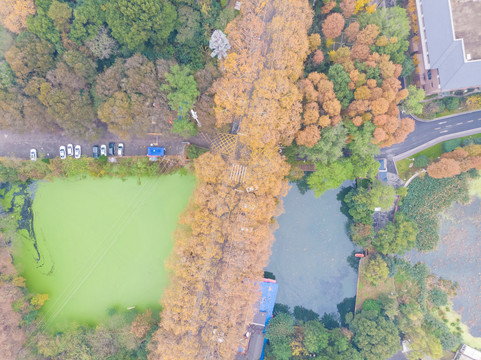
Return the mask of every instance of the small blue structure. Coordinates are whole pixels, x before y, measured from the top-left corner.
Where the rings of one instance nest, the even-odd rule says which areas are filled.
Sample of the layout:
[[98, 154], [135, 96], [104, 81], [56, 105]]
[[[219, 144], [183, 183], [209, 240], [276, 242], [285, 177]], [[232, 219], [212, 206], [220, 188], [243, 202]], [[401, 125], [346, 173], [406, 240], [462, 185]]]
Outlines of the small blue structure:
[[248, 346], [246, 350], [239, 348], [235, 358], [237, 360], [260, 360], [264, 359], [264, 349], [267, 339], [265, 339], [266, 327], [272, 317], [278, 289], [278, 285], [275, 280], [267, 279], [263, 279], [259, 284], [261, 292], [261, 297], [257, 303], [259, 308], [248, 328], [248, 332], [250, 335]]
[[165, 154], [165, 148], [163, 147], [156, 147], [150, 146], [152, 147], [148, 147], [148, 151], [147, 156], [152, 159], [155, 159], [159, 157], [163, 157]]
[[260, 283], [261, 288], [262, 292], [262, 296], [260, 302], [260, 311], [266, 313], [266, 320], [265, 324], [266, 326], [272, 317], [278, 289], [278, 285], [275, 281], [268, 279], [264, 279], [264, 281]]
[[[265, 313], [265, 326], [263, 332], [265, 335], [267, 326], [273, 315], [274, 305], [275, 305], [278, 288], [278, 284], [273, 280], [268, 279], [264, 279], [260, 284], [262, 292], [259, 309], [261, 313]], [[267, 343], [267, 339], [264, 337], [262, 352], [260, 360], [264, 360], [264, 351], [266, 343]]]
[[378, 172], [378, 179], [382, 181], [387, 183], [387, 160], [385, 159], [378, 159], [378, 161], [380, 164], [380, 166]]

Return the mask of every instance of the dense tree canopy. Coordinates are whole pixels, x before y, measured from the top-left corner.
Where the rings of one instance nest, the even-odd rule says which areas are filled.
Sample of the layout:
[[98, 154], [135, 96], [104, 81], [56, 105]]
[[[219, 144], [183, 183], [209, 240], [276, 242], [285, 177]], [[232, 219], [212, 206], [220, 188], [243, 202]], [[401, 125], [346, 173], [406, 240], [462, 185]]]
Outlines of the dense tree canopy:
[[357, 315], [349, 327], [355, 334], [353, 342], [360, 350], [361, 355], [368, 360], [377, 360], [391, 357], [400, 350], [400, 340], [399, 331], [396, 327], [393, 322], [376, 313], [375, 311], [363, 311], [361, 314]]
[[121, 45], [125, 45], [129, 50], [136, 51], [140, 51], [144, 49], [148, 41], [153, 45], [161, 45], [165, 43], [168, 37], [174, 28], [177, 17], [177, 13], [175, 8], [169, 0], [153, 1], [155, 0], [110, 0], [105, 4], [106, 12], [106, 21], [112, 31], [112, 35]]

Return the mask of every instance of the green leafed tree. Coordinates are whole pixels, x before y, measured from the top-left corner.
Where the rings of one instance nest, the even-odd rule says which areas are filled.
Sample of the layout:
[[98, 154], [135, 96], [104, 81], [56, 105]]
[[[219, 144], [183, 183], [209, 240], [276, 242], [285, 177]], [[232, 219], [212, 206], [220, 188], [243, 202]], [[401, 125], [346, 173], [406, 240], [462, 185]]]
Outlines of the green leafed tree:
[[376, 360], [389, 358], [401, 349], [399, 331], [393, 322], [378, 314], [374, 311], [364, 311], [357, 315], [351, 324], [350, 328], [355, 334], [353, 341], [366, 360]]
[[417, 226], [412, 220], [408, 219], [405, 215], [398, 213], [395, 218], [396, 222], [394, 224], [389, 222], [384, 229], [379, 230], [377, 236], [373, 239], [372, 244], [378, 251], [384, 254], [389, 254], [394, 253], [401, 254], [411, 249], [415, 246], [418, 231]]
[[197, 87], [197, 82], [187, 67], [182, 68], [176, 64], [170, 68], [170, 72], [165, 75], [167, 83], [162, 85], [162, 90], [168, 93], [167, 97], [171, 108], [176, 111], [178, 110], [181, 116], [184, 117], [193, 107], [197, 97], [200, 95]]
[[421, 114], [423, 110], [423, 104], [420, 102], [423, 101], [425, 97], [425, 93], [423, 89], [418, 88], [413, 85], [409, 85], [408, 88], [409, 96], [401, 103], [406, 111], [406, 112], [414, 114]]
[[108, 0], [105, 6], [106, 10], [106, 21], [112, 31], [112, 35], [121, 45], [125, 45], [130, 51], [141, 51], [145, 49], [147, 43], [156, 46], [164, 44], [170, 34], [174, 29], [177, 17], [177, 13], [175, 7], [167, 0]]
[[347, 159], [342, 159], [325, 165], [320, 163], [316, 164], [316, 170], [308, 179], [309, 186], [315, 193], [317, 197], [321, 196], [326, 190], [338, 188], [344, 181], [354, 179], [353, 175], [354, 169], [352, 163]]
[[341, 103], [343, 109], [346, 109], [354, 97], [353, 92], [348, 86], [351, 81], [349, 76], [341, 64], [335, 64], [329, 68], [328, 75], [329, 80], [333, 82], [334, 86], [334, 90], [336, 97]]
[[[54, 21], [49, 16], [49, 9], [52, 4], [52, 0], [36, 0], [35, 3], [37, 7], [37, 14], [28, 18], [27, 21], [27, 27], [28, 31], [35, 34], [42, 39], [47, 41], [54, 45], [55, 49], [59, 52], [63, 52], [63, 47], [61, 42], [61, 38], [59, 29], [55, 26]], [[51, 12], [56, 15], [57, 11], [56, 10]]]
[[321, 139], [313, 147], [301, 146], [298, 147], [298, 154], [300, 158], [305, 158], [309, 161], [320, 162], [325, 164], [336, 161], [343, 156], [342, 150], [345, 145], [345, 141], [347, 133], [346, 129], [341, 123], [336, 126], [327, 128], [322, 131]]
[[0, 89], [6, 89], [12, 85], [14, 81], [14, 75], [8, 63], [4, 61], [0, 61]]
[[359, 222], [365, 224], [372, 224], [372, 215], [376, 207], [384, 210], [388, 210], [393, 205], [395, 194], [394, 188], [378, 180], [374, 180], [369, 188], [365, 187], [359, 187], [352, 190], [347, 194], [344, 200], [349, 209], [349, 213], [355, 222]]
[[362, 276], [367, 280], [374, 286], [387, 279], [389, 274], [389, 270], [385, 261], [377, 254], [368, 259], [366, 264], [363, 270]]
[[70, 39], [74, 41], [79, 45], [84, 41], [93, 39], [97, 34], [100, 27], [105, 21], [105, 12], [101, 6], [99, 0], [85, 0], [76, 7], [73, 13], [74, 18], [72, 24], [69, 34]]
[[306, 323], [305, 326], [303, 343], [306, 349], [310, 353], [319, 353], [328, 346], [329, 340], [329, 331], [324, 327], [322, 323], [316, 320], [313, 320]]
[[269, 341], [268, 352], [272, 354], [275, 359], [282, 359], [289, 360], [292, 351], [290, 346], [290, 342], [294, 334], [294, 319], [290, 314], [286, 313], [281, 313], [272, 319], [269, 323], [267, 330], [266, 337]]

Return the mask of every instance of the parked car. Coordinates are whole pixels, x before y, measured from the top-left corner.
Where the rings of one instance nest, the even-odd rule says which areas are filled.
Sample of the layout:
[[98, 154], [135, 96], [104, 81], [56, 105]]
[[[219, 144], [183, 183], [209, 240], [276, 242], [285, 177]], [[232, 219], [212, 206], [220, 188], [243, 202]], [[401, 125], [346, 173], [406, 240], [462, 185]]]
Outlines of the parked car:
[[35, 149], [31, 149], [30, 152], [30, 160], [32, 161], [36, 161], [37, 159], [37, 150]]
[[78, 159], [81, 157], [81, 147], [80, 145], [76, 145], [75, 148], [75, 158]]
[[117, 150], [118, 156], [123, 156], [124, 154], [124, 145], [123, 143], [119, 143], [118, 146]]
[[60, 146], [59, 151], [61, 160], [62, 159], [66, 159], [66, 150], [65, 146]]
[[73, 146], [72, 144], [68, 144], [67, 147], [67, 154], [68, 156], [72, 156], [74, 155], [74, 151]]
[[100, 150], [99, 145], [94, 145], [93, 148], [93, 157], [94, 159], [98, 159], [100, 152]]
[[102, 144], [100, 147], [100, 155], [103, 156], [107, 156], [107, 148], [105, 144]]
[[108, 155], [110, 156], [114, 156], [115, 154], [115, 144], [114, 142], [110, 142], [108, 148]]

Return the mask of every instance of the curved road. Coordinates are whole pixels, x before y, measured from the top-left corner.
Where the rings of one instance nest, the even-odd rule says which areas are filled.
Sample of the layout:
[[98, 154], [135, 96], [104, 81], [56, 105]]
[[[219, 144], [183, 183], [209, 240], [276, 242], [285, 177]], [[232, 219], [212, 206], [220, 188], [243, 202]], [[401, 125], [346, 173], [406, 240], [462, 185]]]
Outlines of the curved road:
[[[388, 148], [381, 149], [379, 157], [384, 157], [390, 160], [398, 161], [431, 146], [443, 141], [462, 136], [466, 136], [481, 133], [481, 111], [474, 111], [476, 112], [465, 113], [452, 116], [431, 121], [415, 121], [415, 130], [408, 136], [404, 142], [392, 146]], [[397, 172], [392, 171], [388, 168], [389, 172]]]

